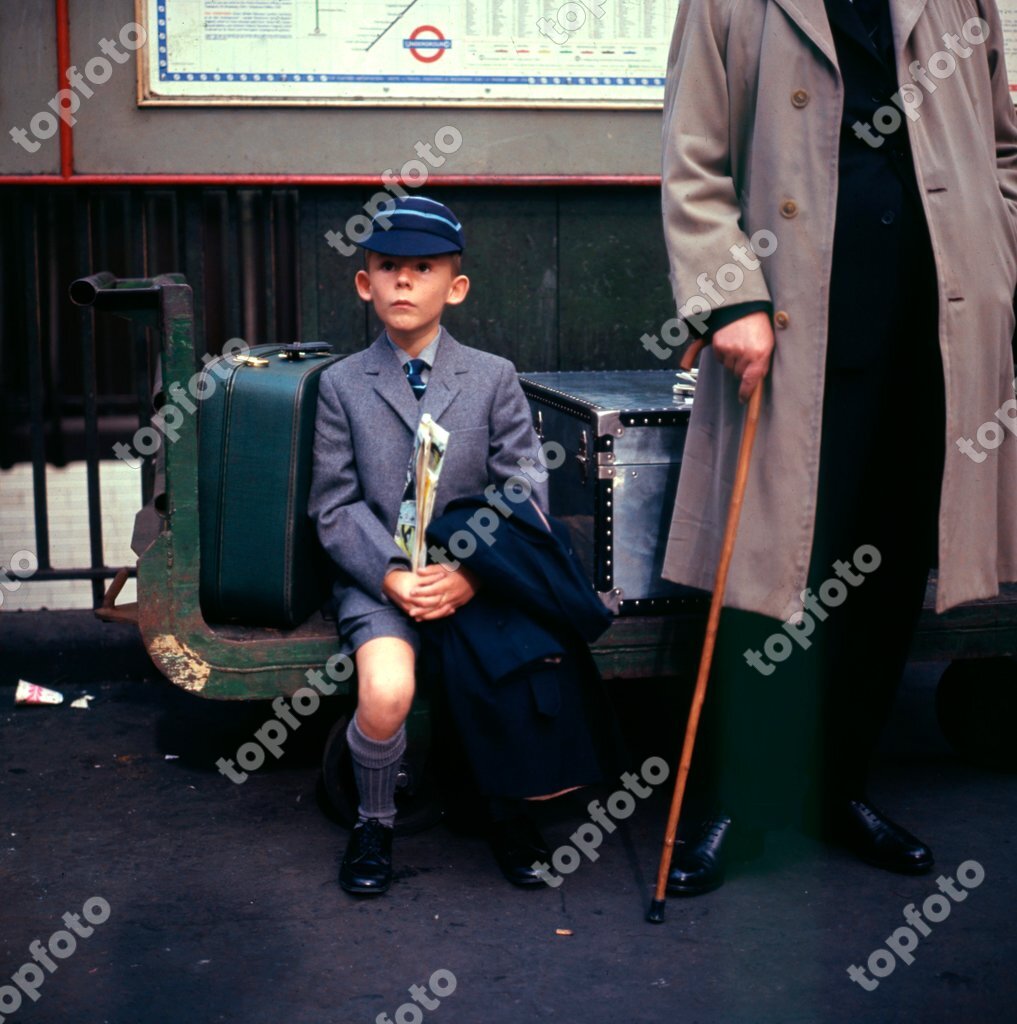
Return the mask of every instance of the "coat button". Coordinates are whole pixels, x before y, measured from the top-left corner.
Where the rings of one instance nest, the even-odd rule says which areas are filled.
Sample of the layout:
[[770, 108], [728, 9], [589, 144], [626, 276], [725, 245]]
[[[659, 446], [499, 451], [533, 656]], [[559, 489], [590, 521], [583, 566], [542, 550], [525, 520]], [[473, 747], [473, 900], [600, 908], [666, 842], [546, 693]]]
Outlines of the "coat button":
[[780, 211], [781, 215], [786, 219], [791, 219], [797, 216], [798, 212], [798, 207], [796, 201], [788, 199], [781, 204]]
[[804, 89], [798, 89], [792, 94], [791, 99], [793, 106], [799, 109], [801, 109], [807, 106], [810, 100], [810, 94]]
[[778, 311], [774, 317], [775, 326], [779, 329], [787, 329], [790, 324], [790, 317], [788, 313], [784, 311]]
[[886, 210], [881, 217], [881, 221], [883, 224], [888, 226], [893, 224], [895, 220], [895, 213], [891, 210]]

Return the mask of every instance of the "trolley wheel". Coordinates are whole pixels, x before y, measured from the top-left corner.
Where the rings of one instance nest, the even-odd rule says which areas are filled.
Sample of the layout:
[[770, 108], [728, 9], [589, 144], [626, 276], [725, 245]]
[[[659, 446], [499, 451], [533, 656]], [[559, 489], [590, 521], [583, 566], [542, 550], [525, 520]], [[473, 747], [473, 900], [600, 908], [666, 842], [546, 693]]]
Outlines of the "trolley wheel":
[[943, 734], [956, 751], [975, 764], [995, 769], [1017, 770], [1017, 745], [1013, 742], [1017, 729], [1017, 659], [1008, 657], [954, 660], [943, 674], [938, 685], [936, 697], [937, 716]]
[[[395, 835], [408, 835], [422, 831], [436, 824], [442, 816], [442, 810], [433, 778], [428, 766], [428, 752], [426, 739], [418, 734], [418, 730], [408, 727], [408, 747], [400, 765], [395, 797], [397, 812], [395, 827]], [[346, 828], [352, 828], [357, 819], [358, 798], [346, 733], [351, 716], [351, 712], [337, 719], [328, 737], [323, 754], [320, 788], [326, 811], [331, 810], [335, 819]]]

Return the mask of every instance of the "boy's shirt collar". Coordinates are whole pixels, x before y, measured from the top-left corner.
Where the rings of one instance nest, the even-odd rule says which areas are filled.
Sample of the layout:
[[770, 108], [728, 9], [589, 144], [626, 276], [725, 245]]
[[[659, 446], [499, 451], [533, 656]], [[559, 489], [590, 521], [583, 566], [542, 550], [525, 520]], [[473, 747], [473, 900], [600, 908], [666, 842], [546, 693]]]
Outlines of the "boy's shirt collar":
[[[433, 368], [441, 337], [442, 329], [439, 327], [434, 339], [422, 350], [416, 358], [422, 359], [427, 365], [428, 369]], [[384, 336], [386, 340], [398, 357], [401, 365], [405, 366], [411, 358], [405, 351], [393, 342], [386, 329]]]

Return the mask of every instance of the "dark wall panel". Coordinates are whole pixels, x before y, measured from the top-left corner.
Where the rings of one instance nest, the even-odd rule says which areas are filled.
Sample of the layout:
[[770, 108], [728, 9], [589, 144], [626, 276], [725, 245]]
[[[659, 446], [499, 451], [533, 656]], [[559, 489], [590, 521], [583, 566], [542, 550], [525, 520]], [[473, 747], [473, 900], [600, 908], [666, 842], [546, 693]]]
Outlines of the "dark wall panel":
[[659, 334], [661, 322], [674, 315], [657, 190], [598, 189], [560, 192], [560, 278], [558, 294], [560, 313], [559, 343], [561, 347], [563, 369], [616, 369], [661, 368], [665, 365], [639, 342], [644, 333]]
[[369, 333], [367, 310], [354, 291], [353, 278], [362, 263], [359, 256], [346, 256], [328, 245], [326, 235], [330, 232], [345, 232], [345, 225], [349, 218], [361, 212], [372, 190], [352, 189], [317, 189], [301, 192], [301, 306], [303, 313], [302, 330], [305, 338], [330, 342], [337, 350], [348, 351], [362, 346]]
[[[344, 231], [348, 218], [362, 211], [372, 189], [140, 188], [6, 188], [0, 195], [0, 465], [26, 459], [31, 443], [30, 370], [40, 375], [43, 393], [34, 418], [44, 428], [47, 459], [60, 463], [79, 456], [86, 366], [81, 355], [88, 313], [70, 305], [66, 289], [76, 277], [104, 269], [128, 278], [182, 271], [195, 292], [196, 354], [220, 352], [228, 340], [239, 336], [252, 345], [297, 340], [323, 340], [348, 353], [368, 345], [381, 327], [353, 290], [353, 277], [362, 264], [360, 255], [345, 256], [328, 245], [327, 231]], [[661, 367], [638, 340], [673, 314], [656, 189], [642, 188], [583, 189], [463, 188], [429, 191], [449, 204], [463, 221], [468, 243], [464, 268], [473, 285], [464, 305], [447, 311], [446, 324], [461, 341], [509, 357], [521, 371]], [[120, 319], [102, 316], [95, 321], [97, 400], [104, 445], [130, 438], [150, 387], [154, 339]]]
[[460, 341], [510, 358], [520, 369], [555, 366], [559, 360], [557, 322], [558, 198], [553, 190], [526, 190], [466, 189], [431, 192], [448, 203], [460, 218], [468, 241], [464, 272], [471, 278], [471, 290], [463, 306], [449, 309], [445, 323]]

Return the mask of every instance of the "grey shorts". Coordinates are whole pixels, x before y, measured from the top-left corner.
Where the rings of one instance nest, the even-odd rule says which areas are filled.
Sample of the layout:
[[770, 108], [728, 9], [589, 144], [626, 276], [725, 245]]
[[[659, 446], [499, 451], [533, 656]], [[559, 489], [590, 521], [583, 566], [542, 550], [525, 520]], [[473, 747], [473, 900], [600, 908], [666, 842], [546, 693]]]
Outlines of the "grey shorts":
[[391, 637], [404, 640], [412, 646], [415, 656], [420, 654], [420, 640], [417, 626], [399, 608], [384, 608], [364, 614], [339, 620], [337, 626], [340, 642], [340, 653], [352, 657], [359, 648], [367, 641], [382, 637]]

